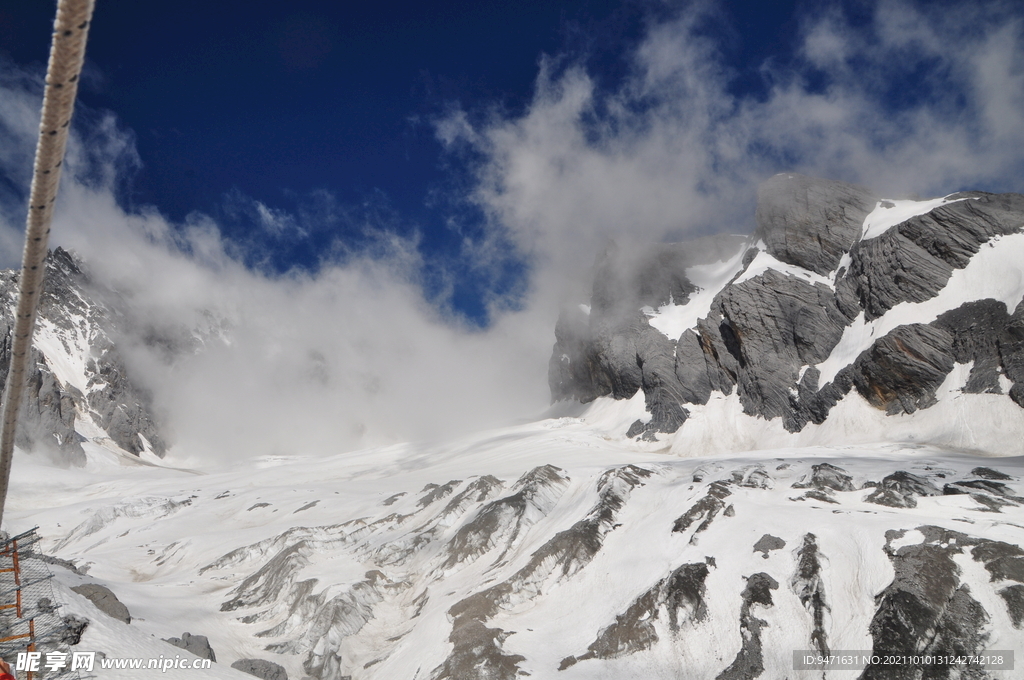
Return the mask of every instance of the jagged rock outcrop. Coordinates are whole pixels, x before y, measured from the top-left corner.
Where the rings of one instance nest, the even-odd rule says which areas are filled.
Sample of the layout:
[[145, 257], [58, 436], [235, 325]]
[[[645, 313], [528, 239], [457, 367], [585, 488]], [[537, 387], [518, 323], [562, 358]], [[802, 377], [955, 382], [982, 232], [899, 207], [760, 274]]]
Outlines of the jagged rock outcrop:
[[794, 173], [783, 173], [774, 176], [761, 184], [758, 191], [756, 236], [764, 241], [768, 252], [781, 261], [824, 275], [834, 270], [842, 257], [860, 237], [864, 220], [874, 207], [876, 199], [868, 189], [837, 181], [810, 177]]
[[88, 599], [101, 611], [110, 616], [127, 624], [131, 623], [131, 616], [128, 609], [109, 588], [98, 584], [84, 584], [72, 588], [72, 590]]
[[176, 637], [168, 638], [163, 641], [180, 648], [200, 658], [208, 659], [216, 663], [216, 656], [211, 646], [207, 637], [203, 635], [193, 635], [188, 632], [184, 632], [180, 638]]
[[[904, 537], [905, 531], [887, 531], [886, 549], [895, 571], [893, 580], [876, 598], [878, 608], [869, 628], [874, 642], [873, 653], [881, 661], [868, 664], [860, 678], [864, 680], [921, 677], [939, 678], [986, 677], [980, 672], [961, 675], [962, 667], [952, 664], [925, 664], [909, 663], [895, 670], [881, 662], [887, 655], [907, 653], [903, 650], [913, 649], [915, 654], [942, 658], [979, 655], [985, 650], [989, 635], [986, 628], [991, 616], [972, 594], [970, 586], [960, 581], [961, 570], [953, 558], [972, 545], [972, 557], [992, 571], [1010, 547], [1013, 556], [1020, 548], [990, 541], [980, 541], [962, 533], [935, 526], [921, 526], [916, 531], [923, 535], [923, 541], [893, 549], [892, 543]], [[1016, 581], [1024, 576], [1016, 573]]]
[[813, 533], [805, 533], [802, 544], [797, 551], [797, 569], [790, 582], [791, 587], [805, 609], [812, 618], [813, 626], [810, 637], [811, 648], [823, 655], [829, 655], [829, 648], [825, 626], [825, 618], [830, 609], [826, 596], [826, 590], [822, 574], [822, 556], [818, 547], [816, 537]]
[[[607, 535], [619, 526], [616, 521], [619, 512], [625, 505], [634, 489], [644, 484], [644, 480], [652, 475], [649, 470], [632, 465], [606, 471], [597, 481], [598, 501], [586, 516], [567, 529], [556, 534], [533, 553], [528, 563], [504, 581], [472, 595], [455, 604], [448, 613], [453, 623], [449, 640], [455, 647], [443, 664], [434, 670], [431, 680], [512, 680], [519, 675], [519, 663], [525, 657], [505, 652], [502, 645], [509, 633], [499, 628], [488, 627], [486, 623], [502, 609], [510, 609], [543, 593], [546, 588], [569, 579], [588, 565], [601, 548]], [[563, 478], [554, 476], [558, 469], [546, 470], [538, 467], [528, 475], [543, 469], [546, 483], [564, 483]], [[514, 542], [514, 536], [503, 540]]]
[[759, 677], [764, 670], [763, 646], [760, 633], [767, 622], [755, 616], [755, 604], [761, 608], [769, 608], [774, 605], [772, 591], [779, 588], [778, 582], [767, 573], [760, 572], [749, 576], [741, 596], [742, 604], [740, 611], [740, 632], [742, 640], [741, 648], [731, 664], [717, 676], [715, 680], [748, 680]]
[[89, 620], [84, 618], [73, 615], [68, 615], [61, 618], [64, 624], [64, 628], [60, 638], [60, 643], [71, 646], [79, 644], [81, 638], [89, 624]]
[[863, 310], [868, 320], [877, 318], [901, 302], [922, 302], [935, 296], [946, 284], [955, 269], [963, 269], [983, 245], [995, 237], [1019, 232], [1022, 226], [1021, 217], [1024, 206], [1024, 197], [1019, 194], [991, 194], [980, 192], [964, 192], [947, 197], [948, 203], [934, 208], [924, 214], [914, 216], [889, 229], [877, 237], [859, 241], [850, 248], [850, 266], [836, 284], [838, 299], [853, 312], [853, 305]]
[[[80, 261], [63, 249], [57, 248], [47, 256], [44, 290], [40, 298], [36, 330], [28, 375], [28, 383], [20, 413], [17, 443], [22, 449], [48, 451], [64, 464], [80, 465], [86, 461], [82, 443], [86, 438], [75, 429], [82, 419], [91, 420], [119, 449], [137, 455], [147, 449], [161, 457], [167, 448], [153, 415], [150, 395], [131, 378], [115, 340], [128, 330], [130, 322], [115, 293], [101, 288], [91, 279]], [[10, 363], [13, 310], [16, 303], [18, 274], [14, 271], [0, 272], [0, 380], [5, 383]]]
[[[880, 200], [864, 187], [788, 173], [768, 179], [759, 189], [756, 233], [746, 241], [731, 237], [650, 246], [639, 254], [608, 248], [598, 260], [590, 305], [566, 309], [559, 320], [549, 372], [552, 400], [574, 399], [585, 403], [603, 395], [625, 400], [643, 389], [649, 419], [636, 420], [625, 434], [650, 440], [685, 427], [693, 407], [706, 406], [713, 393], [737, 394], [745, 415], [779, 420], [788, 432], [799, 432], [809, 423], [822, 424], [839, 401], [853, 391], [888, 415], [911, 414], [935, 405], [937, 391], [957, 363], [972, 365], [965, 394], [1004, 394], [1024, 408], [1024, 300], [1006, 301], [980, 296], [922, 321], [886, 325], [886, 333], [854, 335], [855, 329], [882, 318], [902, 303], [925, 303], [943, 291], [955, 271], [966, 268], [985, 245], [1000, 248], [999, 239], [1024, 231], [1024, 195], [962, 192], [936, 201]], [[698, 288], [687, 273], [696, 265], [732, 258], [738, 263], [730, 281], [723, 281], [712, 300], [676, 338], [668, 335], [659, 314], [687, 305]], [[843, 341], [857, 350], [823, 380], [823, 368]]]
[[559, 671], [589, 659], [609, 659], [628, 655], [649, 649], [659, 641], [655, 622], [667, 619], [670, 631], [677, 634], [685, 623], [698, 623], [704, 620], [707, 614], [705, 581], [709, 573], [708, 562], [698, 562], [681, 566], [637, 598], [626, 611], [616, 617], [614, 623], [601, 630], [595, 641], [588, 646], [588, 651], [578, 656], [569, 656], [561, 661]]
[[264, 680], [288, 680], [288, 676], [284, 667], [276, 663], [261, 659], [246, 658], [237, 660], [231, 664], [231, 668], [238, 670]]

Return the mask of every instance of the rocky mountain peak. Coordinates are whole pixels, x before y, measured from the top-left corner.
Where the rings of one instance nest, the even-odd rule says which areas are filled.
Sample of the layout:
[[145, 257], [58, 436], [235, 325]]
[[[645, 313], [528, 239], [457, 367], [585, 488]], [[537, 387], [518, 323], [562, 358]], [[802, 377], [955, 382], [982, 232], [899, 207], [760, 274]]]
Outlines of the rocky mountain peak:
[[852, 184], [793, 173], [781, 173], [770, 178], [759, 185], [756, 215], [757, 228], [754, 236], [764, 242], [767, 252], [782, 262], [801, 267], [824, 276], [836, 269], [842, 256], [860, 239], [865, 218], [875, 207], [877, 199], [868, 189]]
[[[62, 464], [83, 465], [86, 459], [83, 444], [101, 446], [131, 455], [139, 455], [145, 451], [162, 457], [166, 446], [153, 416], [150, 397], [131, 377], [114, 340], [124, 332], [127, 323], [124, 310], [118, 308], [116, 293], [99, 288], [90, 278], [82, 262], [72, 253], [58, 247], [47, 255], [44, 290], [40, 303], [29, 370], [29, 381], [20, 415], [17, 443], [23, 449], [48, 453]], [[18, 271], [0, 272], [0, 380], [5, 381], [9, 370], [14, 307], [16, 303]]]
[[967, 400], [982, 410], [1024, 407], [1024, 289], [1018, 265], [1024, 255], [1024, 195], [968, 192], [930, 200], [876, 198], [867, 188], [787, 172], [768, 179], [758, 190], [757, 229], [751, 237], [719, 236], [690, 242], [653, 245], [625, 257], [609, 249], [597, 263], [591, 304], [565, 310], [559, 320], [548, 374], [553, 400], [629, 399], [642, 390], [648, 415], [635, 421], [627, 434], [652, 441], [679, 431], [691, 414], [715, 399], [736, 395], [742, 416], [778, 422], [791, 434], [826, 421], [834, 408], [852, 392], [888, 416], [913, 414], [941, 402], [940, 388], [966, 395], [1004, 395], [991, 403]]

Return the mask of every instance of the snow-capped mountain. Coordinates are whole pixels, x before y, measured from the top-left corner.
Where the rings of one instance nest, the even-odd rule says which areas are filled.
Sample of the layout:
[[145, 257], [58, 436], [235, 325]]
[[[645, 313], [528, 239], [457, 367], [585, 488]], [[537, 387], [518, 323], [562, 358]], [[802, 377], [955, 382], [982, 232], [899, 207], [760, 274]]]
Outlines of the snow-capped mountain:
[[[122, 334], [129, 322], [118, 295], [94, 285], [80, 263], [68, 251], [58, 248], [47, 256], [44, 292], [40, 300], [29, 373], [29, 383], [19, 416], [18, 445], [25, 449], [49, 452], [64, 464], [83, 465], [86, 459], [82, 444], [86, 442], [100, 445], [118, 454], [163, 456], [166, 447], [152, 414], [148, 395], [135, 384], [129, 375], [115, 341]], [[0, 274], [0, 377], [5, 382], [9, 367], [18, 276], [17, 271], [5, 271]]]
[[[854, 185], [782, 173], [760, 187], [756, 233], [749, 239], [722, 237], [691, 243], [653, 245], [638, 253], [606, 252], [598, 264], [590, 304], [567, 309], [559, 320], [549, 374], [554, 398], [587, 401], [606, 394], [622, 401], [643, 393], [647, 412], [629, 426], [628, 435], [669, 443], [681, 454], [695, 445], [721, 452], [785, 444], [917, 439], [1001, 455], [1024, 453], [1024, 411], [1024, 293], [1024, 195], [965, 192], [933, 200], [884, 199]], [[727, 417], [738, 432], [721, 438], [721, 417]]]
[[[202, 677], [245, 678], [233, 663], [267, 679], [434, 680], [590, 679], [1018, 678], [1013, 651], [1024, 649], [1024, 465], [1023, 450], [1024, 197], [966, 193], [928, 201], [878, 198], [855, 186], [782, 174], [761, 188], [757, 234], [655, 246], [638, 253], [609, 250], [598, 263], [593, 296], [560, 317], [550, 375], [555, 404], [545, 419], [440, 444], [404, 444], [319, 458], [278, 456], [250, 461], [220, 473], [113, 464], [98, 457], [83, 469], [57, 469], [37, 455], [17, 458], [7, 515], [14, 531], [39, 525], [45, 552], [76, 567], [55, 566], [57, 595], [71, 614], [90, 620], [77, 647], [115, 658], [153, 658], [182, 652], [162, 640], [206, 635], [218, 661]], [[83, 319], [117, 317], [113, 309], [84, 301], [71, 326], [89, 342], [38, 344], [56, 389], [71, 396], [75, 425], [93, 411], [89, 401], [75, 401], [73, 360], [99, 336]], [[109, 587], [131, 612], [131, 623], [109, 617], [71, 588], [88, 583]], [[858, 670], [803, 666], [799, 659], [842, 653], [867, 657]], [[140, 671], [103, 669], [97, 677], [136, 678]], [[196, 671], [171, 669], [160, 677], [196, 677]]]

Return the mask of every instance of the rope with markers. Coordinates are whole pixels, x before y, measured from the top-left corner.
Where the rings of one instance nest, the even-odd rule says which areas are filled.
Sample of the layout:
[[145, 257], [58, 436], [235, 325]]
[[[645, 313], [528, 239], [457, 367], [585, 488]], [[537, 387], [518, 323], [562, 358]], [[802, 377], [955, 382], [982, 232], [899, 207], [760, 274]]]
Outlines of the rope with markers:
[[29, 360], [38, 302], [43, 290], [48, 240], [80, 74], [82, 68], [89, 26], [94, 8], [94, 0], [59, 0], [45, 84], [41, 121], [29, 201], [24, 252], [22, 260], [10, 363], [2, 409], [2, 431], [0, 435], [0, 524], [8, 489], [16, 427]]

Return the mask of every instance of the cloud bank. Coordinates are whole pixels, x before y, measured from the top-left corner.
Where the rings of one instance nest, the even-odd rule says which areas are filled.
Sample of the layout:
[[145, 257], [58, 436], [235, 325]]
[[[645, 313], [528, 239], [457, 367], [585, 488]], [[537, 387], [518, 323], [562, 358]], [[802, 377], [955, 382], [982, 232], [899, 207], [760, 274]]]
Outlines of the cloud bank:
[[[171, 224], [154, 208], [126, 210], [118, 200], [120, 182], [139, 164], [130, 133], [119, 129], [113, 115], [85, 111], [77, 121], [52, 240], [81, 254], [101, 281], [123, 292], [145, 328], [202, 328], [207, 350], [170, 358], [136, 336], [122, 340], [134, 369], [154, 394], [180, 460], [228, 460], [265, 455], [330, 453], [406, 439], [443, 437], [537, 413], [547, 404], [546, 367], [559, 305], [585, 300], [588, 269], [608, 238], [628, 242], [684, 238], [687, 234], [751, 231], [756, 183], [778, 171], [792, 170], [858, 182], [889, 195], [940, 195], [967, 188], [1024, 190], [1024, 10], [1012, 2], [918, 4], [882, 1], [850, 7], [837, 4], [800, 16], [792, 51], [759, 64], [762, 88], [742, 91], [729, 55], [727, 18], [713, 2], [698, 2], [652, 12], [644, 37], [625, 55], [628, 75], [607, 89], [582, 57], [542, 56], [532, 103], [521, 113], [454, 109], [436, 121], [436, 134], [465, 189], [447, 198], [481, 216], [456, 253], [430, 252], [415, 233], [395, 231], [385, 219], [367, 219], [356, 242], [317, 236], [318, 267], [281, 275], [266, 273], [267, 245], [309, 242], [310, 221], [256, 199], [233, 195], [227, 204], [254, 224], [252, 238], [229, 237], [213, 217], [194, 213], [182, 224]], [[18, 261], [24, 200], [38, 115], [39, 81], [7, 64], [0, 82], [0, 258], [7, 267]], [[477, 329], [453, 312], [449, 291], [467, 271], [484, 285], [501, 279], [511, 266], [525, 273], [523, 284], [480, 293], [493, 308], [487, 328]], [[426, 285], [426, 270], [448, 272], [452, 286]]]

